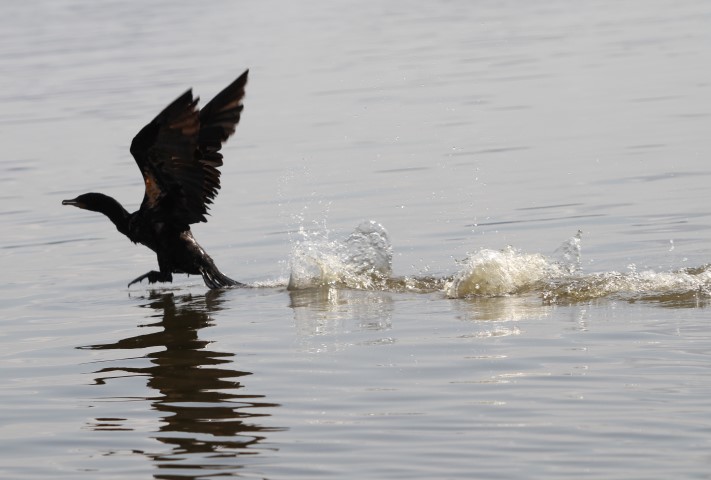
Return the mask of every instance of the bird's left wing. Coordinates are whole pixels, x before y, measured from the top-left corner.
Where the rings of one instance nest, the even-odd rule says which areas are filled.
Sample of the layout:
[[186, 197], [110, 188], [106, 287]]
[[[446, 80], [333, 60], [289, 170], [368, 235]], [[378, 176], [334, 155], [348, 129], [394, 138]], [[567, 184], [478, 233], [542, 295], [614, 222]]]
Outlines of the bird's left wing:
[[145, 187], [145, 193], [141, 209], [151, 209], [166, 221], [183, 228], [192, 223], [205, 221], [206, 207], [203, 199], [204, 169], [195, 154], [200, 127], [199, 112], [197, 108], [197, 98], [193, 99], [192, 92], [188, 90], [169, 105], [151, 122], [142, 129], [133, 139], [130, 150], [143, 176]]

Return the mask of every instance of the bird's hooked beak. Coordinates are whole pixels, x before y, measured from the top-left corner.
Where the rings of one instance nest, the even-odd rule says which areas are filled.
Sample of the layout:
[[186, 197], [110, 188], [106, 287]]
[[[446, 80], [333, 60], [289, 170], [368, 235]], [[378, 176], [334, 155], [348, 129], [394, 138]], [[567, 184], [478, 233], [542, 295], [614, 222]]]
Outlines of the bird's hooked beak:
[[86, 205], [82, 202], [77, 199], [67, 199], [69, 200], [64, 200], [62, 201], [62, 205], [70, 205], [75, 206], [82, 209], [86, 208]]

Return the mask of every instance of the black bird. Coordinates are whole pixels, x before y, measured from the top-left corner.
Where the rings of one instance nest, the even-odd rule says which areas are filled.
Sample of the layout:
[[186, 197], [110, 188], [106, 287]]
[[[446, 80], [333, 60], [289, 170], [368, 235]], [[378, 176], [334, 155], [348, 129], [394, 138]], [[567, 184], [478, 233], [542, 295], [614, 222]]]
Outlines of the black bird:
[[247, 70], [201, 109], [196, 108], [199, 98], [193, 98], [192, 90], [188, 90], [169, 105], [134, 137], [130, 150], [142, 174], [145, 185], [145, 194], [139, 210], [130, 214], [116, 199], [100, 193], [87, 193], [61, 203], [104, 214], [115, 224], [116, 228], [133, 242], [145, 245], [157, 254], [159, 271], [152, 270], [130, 282], [128, 286], [146, 279], [150, 282], [172, 282], [172, 273], [199, 274], [210, 289], [244, 285], [221, 274], [212, 259], [196, 241], [191, 233], [190, 224], [207, 221], [205, 215], [220, 186], [220, 173], [218, 169], [223, 163], [220, 151], [222, 145], [234, 132], [241, 115], [248, 74]]

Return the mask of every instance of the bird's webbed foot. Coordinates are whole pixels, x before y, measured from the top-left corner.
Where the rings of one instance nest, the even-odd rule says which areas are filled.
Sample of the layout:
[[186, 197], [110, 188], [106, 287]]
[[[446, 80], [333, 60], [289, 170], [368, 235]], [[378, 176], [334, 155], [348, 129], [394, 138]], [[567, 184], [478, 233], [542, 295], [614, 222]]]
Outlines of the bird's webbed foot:
[[156, 271], [150, 271], [138, 277], [129, 283], [128, 286], [129, 287], [134, 284], [143, 281], [144, 279], [148, 279], [149, 284], [160, 282], [172, 282], [172, 274]]

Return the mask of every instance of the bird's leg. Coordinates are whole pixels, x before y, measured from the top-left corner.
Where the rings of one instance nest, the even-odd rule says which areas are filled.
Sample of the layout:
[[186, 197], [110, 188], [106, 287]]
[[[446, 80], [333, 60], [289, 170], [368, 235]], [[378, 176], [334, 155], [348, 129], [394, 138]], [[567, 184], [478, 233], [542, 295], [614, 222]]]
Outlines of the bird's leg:
[[160, 282], [172, 282], [172, 274], [169, 272], [161, 272], [152, 270], [138, 277], [129, 283], [128, 287], [136, 283], [138, 283], [147, 278], [149, 283], [150, 284]]

